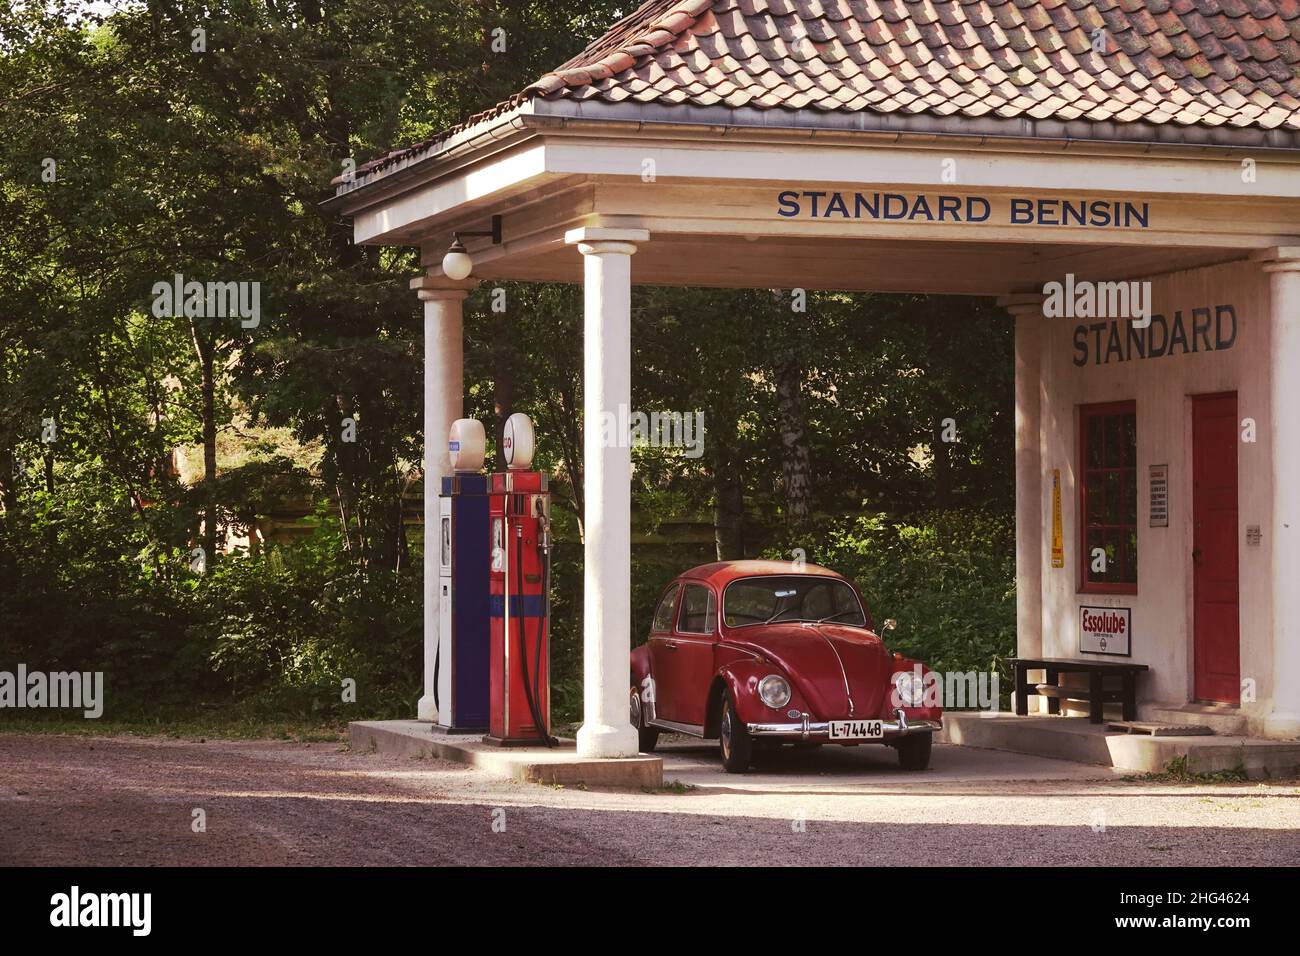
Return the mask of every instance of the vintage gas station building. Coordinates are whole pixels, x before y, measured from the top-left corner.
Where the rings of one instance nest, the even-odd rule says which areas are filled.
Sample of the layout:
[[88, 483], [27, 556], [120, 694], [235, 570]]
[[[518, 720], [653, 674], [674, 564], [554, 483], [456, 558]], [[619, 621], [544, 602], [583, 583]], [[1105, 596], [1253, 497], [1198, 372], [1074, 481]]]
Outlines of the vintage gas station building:
[[[1151, 667], [1139, 687], [1143, 709], [1216, 701], [1260, 736], [1300, 737], [1300, 3], [1286, 0], [654, 0], [579, 55], [511, 99], [426, 142], [388, 154], [338, 184], [333, 206], [352, 219], [357, 243], [419, 246], [428, 273], [411, 284], [425, 304], [427, 489], [449, 470], [445, 437], [462, 410], [462, 302], [475, 283], [502, 280], [581, 282], [585, 291], [585, 717], [579, 753], [612, 757], [637, 751], [627, 709], [630, 600], [630, 450], [600, 443], [600, 414], [630, 405], [632, 285], [649, 284], [975, 294], [999, 297], [1015, 324], [1018, 645], [1022, 655], [1131, 660]], [[475, 267], [468, 280], [446, 278], [439, 265], [456, 232], [485, 232], [499, 214], [502, 240], [465, 239]], [[424, 720], [432, 717], [438, 594], [426, 569]]]

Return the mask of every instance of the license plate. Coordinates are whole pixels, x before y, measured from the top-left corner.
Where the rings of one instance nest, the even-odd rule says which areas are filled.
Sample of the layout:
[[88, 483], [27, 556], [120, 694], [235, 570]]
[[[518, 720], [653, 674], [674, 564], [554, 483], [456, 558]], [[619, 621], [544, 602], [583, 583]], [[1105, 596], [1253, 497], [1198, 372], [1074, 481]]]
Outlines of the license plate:
[[829, 722], [829, 736], [831, 740], [844, 739], [879, 739], [883, 737], [883, 722], [879, 720], [843, 720]]

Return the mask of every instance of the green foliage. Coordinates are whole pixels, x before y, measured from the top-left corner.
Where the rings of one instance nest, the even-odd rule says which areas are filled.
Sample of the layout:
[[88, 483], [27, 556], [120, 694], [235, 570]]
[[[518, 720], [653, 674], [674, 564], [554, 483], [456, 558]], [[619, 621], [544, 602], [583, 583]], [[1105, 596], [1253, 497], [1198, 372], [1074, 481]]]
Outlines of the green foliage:
[[[51, 0], [0, 7], [0, 371], [0, 664], [107, 671], [109, 712], [150, 714], [207, 703], [315, 719], [408, 714], [420, 691], [420, 563], [400, 516], [420, 472], [423, 321], [406, 281], [420, 269], [416, 252], [354, 246], [348, 224], [320, 207], [333, 177], [397, 145], [418, 141], [504, 99], [578, 51], [634, 6], [618, 0], [389, 0], [377, 16], [373, 2], [215, 4], [183, 0], [125, 5], [101, 17], [80, 0]], [[1010, 650], [1011, 324], [986, 301], [812, 292], [801, 314], [771, 290], [638, 289], [634, 301], [634, 407], [705, 416], [703, 456], [651, 448], [635, 451], [632, 638], [643, 640], [662, 586], [683, 569], [713, 559], [713, 544], [671, 538], [670, 527], [699, 519], [738, 554], [754, 554], [790, 539], [781, 482], [786, 437], [778, 426], [777, 379], [798, 384], [816, 509], [824, 516], [868, 511], [883, 516], [855, 521], [823, 517], [788, 543], [860, 579], [881, 613], [900, 618], [897, 642], [938, 666], [988, 666]], [[504, 283], [506, 314], [489, 308], [497, 287], [485, 285], [466, 302], [466, 414], [491, 419], [500, 365], [515, 369], [512, 408], [534, 416], [541, 439], [537, 464], [554, 476], [553, 707], [562, 720], [580, 716], [582, 653], [582, 292], [564, 284]], [[318, 510], [313, 537], [253, 554], [208, 555], [205, 575], [189, 568], [206, 513], [239, 531], [289, 499]], [[262, 318], [256, 329], [231, 321], [153, 315], [152, 288], [179, 273], [188, 279], [260, 282]], [[169, 466], [178, 447], [214, 452], [219, 442], [243, 445], [210, 476], [183, 484]], [[270, 429], [313, 453], [297, 461], [257, 439]], [[935, 422], [955, 418], [959, 441], [936, 450]], [[357, 681], [357, 707], [341, 704], [341, 681]], [[206, 30], [206, 52], [191, 49], [196, 26]], [[499, 26], [507, 51], [491, 49]]]
[[891, 649], [919, 659], [939, 672], [998, 671], [1005, 688], [1011, 676], [1004, 660], [1015, 652], [1014, 523], [1009, 516], [981, 511], [955, 510], [922, 513], [908, 520], [892, 520], [882, 513], [823, 523], [809, 537], [789, 541], [771, 556], [789, 561], [793, 547], [803, 547], [808, 561], [831, 568], [857, 583], [878, 627], [885, 618], [896, 618], [899, 628], [885, 639]]

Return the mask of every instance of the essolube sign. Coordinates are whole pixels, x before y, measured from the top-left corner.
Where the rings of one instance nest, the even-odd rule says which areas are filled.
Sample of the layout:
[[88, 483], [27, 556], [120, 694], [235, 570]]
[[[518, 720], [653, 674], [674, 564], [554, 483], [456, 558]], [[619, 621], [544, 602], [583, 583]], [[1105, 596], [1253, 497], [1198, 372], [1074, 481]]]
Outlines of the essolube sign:
[[1131, 655], [1131, 609], [1125, 608], [1081, 606], [1080, 611], [1080, 651], [1087, 653], [1127, 656]]

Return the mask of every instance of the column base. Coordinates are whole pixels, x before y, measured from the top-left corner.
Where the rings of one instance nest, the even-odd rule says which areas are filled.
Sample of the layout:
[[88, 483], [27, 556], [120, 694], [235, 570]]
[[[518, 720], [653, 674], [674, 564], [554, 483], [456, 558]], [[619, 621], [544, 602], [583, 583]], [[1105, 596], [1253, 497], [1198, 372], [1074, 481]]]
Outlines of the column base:
[[425, 695], [420, 698], [417, 703], [417, 721], [437, 722], [438, 712], [433, 696], [429, 695]]
[[1263, 727], [1265, 735], [1270, 738], [1283, 739], [1293, 739], [1300, 738], [1300, 713], [1276, 711], [1265, 718]]
[[639, 737], [636, 731], [629, 723], [622, 726], [584, 724], [578, 731], [576, 737], [576, 752], [579, 757], [594, 758], [612, 758], [633, 757], [639, 754]]

